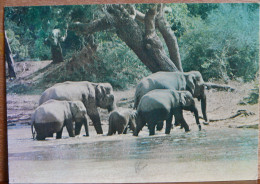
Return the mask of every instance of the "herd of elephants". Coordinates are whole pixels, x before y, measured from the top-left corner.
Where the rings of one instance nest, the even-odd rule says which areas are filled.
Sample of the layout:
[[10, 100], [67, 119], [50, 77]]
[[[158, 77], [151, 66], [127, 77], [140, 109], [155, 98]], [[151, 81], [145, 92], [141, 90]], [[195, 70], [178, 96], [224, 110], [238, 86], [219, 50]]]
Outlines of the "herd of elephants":
[[107, 83], [94, 83], [86, 81], [74, 82], [70, 81], [58, 83], [44, 91], [40, 98], [38, 107], [32, 115], [32, 119], [31, 125], [33, 137], [39, 140], [45, 140], [46, 137], [53, 137], [54, 132], [59, 140], [62, 136], [62, 131], [65, 126], [70, 137], [74, 137], [79, 135], [83, 124], [85, 128], [86, 136], [89, 136], [89, 130], [87, 116], [91, 119], [97, 134], [103, 134], [99, 112], [97, 108], [107, 109], [110, 113], [108, 121], [109, 121], [108, 135], [127, 133], [129, 127], [136, 137], [146, 124], [149, 130], [149, 135], [155, 135], [155, 129], [162, 130], [164, 121], [166, 121], [165, 133], [169, 135], [172, 127], [172, 118], [175, 117], [175, 126], [179, 125], [187, 131], [189, 131], [189, 127], [183, 116], [183, 109], [194, 113], [196, 122], [200, 131], [201, 129], [197, 107], [196, 109], [194, 98], [197, 98], [201, 103], [203, 118], [207, 124], [205, 87], [203, 79], [199, 71], [192, 71], [190, 72], [158, 72], [150, 75], [142, 79], [136, 87], [134, 99], [134, 108], [117, 108], [111, 84]]

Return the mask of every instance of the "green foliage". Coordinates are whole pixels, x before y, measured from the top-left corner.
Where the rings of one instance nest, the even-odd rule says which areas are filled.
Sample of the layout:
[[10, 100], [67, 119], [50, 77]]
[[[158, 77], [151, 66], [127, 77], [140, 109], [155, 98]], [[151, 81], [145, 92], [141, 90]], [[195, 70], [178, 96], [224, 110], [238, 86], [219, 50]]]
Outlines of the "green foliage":
[[20, 43], [19, 35], [15, 35], [15, 33], [11, 30], [6, 30], [6, 34], [7, 34], [8, 41], [12, 50], [12, 52], [14, 55], [15, 60], [23, 60], [28, 57], [28, 47], [26, 44], [25, 46]]
[[191, 3], [187, 4], [187, 7], [189, 11], [192, 16], [198, 16], [202, 18], [202, 19], [206, 19], [209, 13], [213, 10], [218, 8], [220, 4], [206, 3]]
[[99, 59], [95, 64], [93, 68], [96, 72], [96, 77], [98, 81], [105, 82], [105, 81], [109, 82], [116, 88], [121, 89], [126, 88], [132, 85], [134, 85], [140, 80], [151, 73], [131, 50], [121, 41], [116, 37], [118, 36], [113, 35], [113, 41], [102, 41], [99, 45], [98, 55]]
[[168, 4], [167, 7], [171, 8], [172, 12], [166, 13], [166, 18], [170, 25], [172, 30], [174, 31], [176, 37], [178, 38], [182, 36], [187, 30], [188, 29], [190, 29], [194, 27], [194, 21], [198, 18], [189, 16], [189, 12], [187, 4], [179, 3], [174, 3], [172, 4]]
[[[246, 82], [254, 79], [258, 69], [259, 40], [258, 36], [259, 26], [258, 4], [194, 4], [174, 3], [165, 5], [173, 11], [165, 14], [168, 21], [178, 40], [183, 67], [184, 71], [197, 70], [201, 72], [205, 80], [214, 79], [221, 79], [228, 80], [242, 77]], [[86, 22], [104, 16], [99, 10], [103, 7], [99, 5], [82, 5], [78, 6], [55, 6], [33, 7], [9, 7], [5, 8], [5, 28], [7, 31], [13, 53], [20, 57], [20, 60], [24, 58], [44, 60], [51, 60], [50, 45], [46, 44], [46, 40], [53, 29], [60, 29], [62, 37], [66, 34], [66, 28], [69, 23], [77, 21]], [[99, 42], [97, 53], [93, 63], [86, 63], [74, 70], [68, 69], [65, 65], [57, 68], [57, 72], [53, 74], [49, 82], [61, 82], [67, 80], [89, 80], [95, 82], [109, 82], [117, 88], [125, 88], [130, 85], [134, 85], [139, 80], [150, 73], [137, 57], [116, 35], [114, 29], [106, 32], [99, 32], [95, 33], [95, 37]], [[88, 44], [88, 39], [87, 35], [78, 35], [72, 31], [68, 31], [67, 36], [65, 41], [61, 43], [64, 55], [67, 62], [78, 52]], [[135, 4], [136, 8], [145, 14], [155, 4]], [[163, 44], [167, 52], [167, 48], [164, 42]]]
[[180, 39], [180, 45], [183, 67], [185, 71], [194, 70], [200, 70], [205, 80], [208, 80], [209, 78], [222, 79], [226, 80], [241, 77], [246, 81], [253, 80], [258, 69], [258, 55], [259, 51], [258, 42], [258, 20], [259, 22], [258, 10], [250, 8], [249, 4], [238, 4], [234, 5], [228, 4], [221, 4], [219, 8], [211, 12], [205, 21], [198, 20], [195, 22], [196, 26], [186, 31], [186, 32]]

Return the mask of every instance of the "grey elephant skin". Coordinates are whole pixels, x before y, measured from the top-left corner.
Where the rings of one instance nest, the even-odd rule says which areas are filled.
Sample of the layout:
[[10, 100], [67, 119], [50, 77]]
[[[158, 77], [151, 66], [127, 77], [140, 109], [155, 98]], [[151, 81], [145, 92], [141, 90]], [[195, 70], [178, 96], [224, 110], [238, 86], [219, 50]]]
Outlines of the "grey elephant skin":
[[37, 107], [32, 116], [31, 121], [31, 125], [33, 136], [34, 138], [34, 133], [33, 128], [34, 126], [36, 133], [36, 140], [43, 140], [47, 137], [52, 137], [55, 132], [57, 137], [55, 138], [60, 139], [62, 136], [63, 127], [66, 126], [68, 132], [70, 137], [74, 137], [79, 134], [79, 131], [75, 132], [74, 127], [74, 121], [75, 123], [75, 127], [79, 127], [79, 123], [80, 124], [84, 123], [86, 130], [86, 135], [89, 135], [88, 129], [87, 116], [87, 112], [85, 107], [82, 102], [78, 101], [64, 101], [50, 100]]
[[101, 125], [100, 116], [97, 107], [103, 108], [108, 110], [108, 112], [112, 111], [115, 107], [113, 90], [112, 86], [108, 83], [93, 83], [86, 81], [79, 82], [75, 82], [67, 81], [67, 82], [55, 84], [55, 85], [45, 90], [42, 95], [40, 99], [39, 104], [41, 104], [51, 99], [59, 100], [74, 101], [82, 101], [85, 106], [87, 110], [87, 113], [94, 125], [97, 134], [104, 134]]
[[121, 108], [112, 112], [109, 117], [109, 125], [108, 134], [109, 136], [117, 133], [120, 134], [124, 133], [125, 135], [127, 132], [128, 127], [133, 131], [135, 130], [136, 124], [135, 120], [136, 118], [136, 111], [135, 111], [131, 109]]
[[187, 90], [191, 93], [193, 97], [199, 99], [197, 100], [201, 100], [201, 106], [203, 117], [206, 122], [208, 121], [206, 111], [206, 101], [205, 88], [204, 81], [199, 71], [192, 71], [190, 72], [159, 72], [152, 74], [145, 78], [141, 80], [141, 82], [137, 85], [135, 95], [134, 109], [138, 109], [137, 108], [142, 97], [147, 93], [155, 89], [164, 89], [183, 90]]
[[194, 99], [189, 91], [180, 91], [165, 89], [158, 89], [151, 91], [142, 97], [138, 106], [137, 111], [136, 128], [133, 135], [137, 137], [140, 131], [147, 122], [150, 136], [155, 134], [155, 127], [157, 123], [166, 120], [166, 126], [165, 133], [169, 135], [171, 130], [172, 124], [172, 117], [175, 116], [175, 121], [180, 122], [183, 127], [184, 127], [185, 131], [189, 131], [189, 127], [183, 117], [183, 110], [187, 110], [193, 112], [194, 112], [196, 123], [201, 131], [201, 126], [199, 121], [198, 112], [197, 108], [196, 108]]

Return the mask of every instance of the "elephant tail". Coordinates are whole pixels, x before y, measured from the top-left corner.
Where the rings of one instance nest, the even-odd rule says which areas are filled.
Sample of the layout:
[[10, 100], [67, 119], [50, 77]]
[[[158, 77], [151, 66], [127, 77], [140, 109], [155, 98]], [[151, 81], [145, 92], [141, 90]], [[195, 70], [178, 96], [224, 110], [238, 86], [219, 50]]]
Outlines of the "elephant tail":
[[132, 108], [136, 110], [140, 101], [140, 99], [141, 93], [140, 95], [141, 92], [137, 89], [135, 93], [134, 104], [134, 108]]

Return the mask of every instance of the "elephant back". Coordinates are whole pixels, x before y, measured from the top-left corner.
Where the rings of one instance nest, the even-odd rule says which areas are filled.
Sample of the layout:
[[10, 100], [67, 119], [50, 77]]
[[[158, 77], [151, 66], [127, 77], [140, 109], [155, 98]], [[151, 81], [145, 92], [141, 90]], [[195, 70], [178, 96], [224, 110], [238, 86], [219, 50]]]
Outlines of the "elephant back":
[[166, 89], [181, 90], [185, 90], [186, 88], [186, 80], [183, 72], [159, 72], [152, 74], [145, 78], [137, 85], [135, 95], [134, 109], [137, 109], [139, 103], [142, 97], [143, 96], [149, 92], [156, 89]]
[[[85, 83], [83, 82], [65, 82], [63, 83], [55, 84], [55, 85], [45, 90], [42, 95], [39, 101], [39, 103], [40, 105], [47, 101], [51, 99], [62, 101], [83, 101], [83, 96], [82, 94], [84, 94], [84, 98], [85, 97], [91, 98], [91, 93], [94, 99], [95, 94], [94, 87], [93, 89], [92, 85], [85, 85]], [[84, 100], [88, 100], [86, 99], [84, 99]]]
[[34, 121], [37, 123], [42, 123], [59, 122], [64, 122], [62, 121], [66, 118], [71, 118], [70, 108], [68, 103], [69, 102], [65, 101], [50, 100], [37, 107], [34, 113]]

